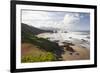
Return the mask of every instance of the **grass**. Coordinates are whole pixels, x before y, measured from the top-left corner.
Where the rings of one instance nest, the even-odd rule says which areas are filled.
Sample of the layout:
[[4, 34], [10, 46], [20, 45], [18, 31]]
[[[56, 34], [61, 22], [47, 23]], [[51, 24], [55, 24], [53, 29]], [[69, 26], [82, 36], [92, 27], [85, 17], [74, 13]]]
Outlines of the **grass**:
[[21, 61], [23, 63], [38, 62], [42, 62], [49, 61], [54, 61], [55, 59], [54, 55], [50, 52], [39, 52], [38, 54], [32, 55], [22, 56]]
[[39, 48], [46, 51], [55, 53], [58, 49], [60, 51], [61, 46], [60, 48], [57, 43], [52, 42], [47, 39], [41, 38], [39, 38], [35, 36], [28, 33], [29, 34], [22, 34], [22, 44], [24, 42], [31, 43], [35, 45]]
[[[31, 46], [32, 49], [31, 50], [27, 55], [22, 55], [21, 58], [21, 62], [23, 63], [38, 62], [53, 61], [57, 60], [57, 58], [55, 54], [56, 51], [59, 47], [56, 43], [52, 42], [47, 39], [41, 38], [39, 38], [34, 35], [32, 35], [28, 33], [22, 33], [22, 40], [21, 40], [23, 45], [23, 43], [28, 43], [34, 46]], [[31, 48], [28, 47], [27, 49], [29, 50]], [[37, 47], [39, 49], [34, 49]], [[23, 50], [25, 48], [22, 48], [22, 52]], [[36, 47], [34, 47], [35, 44]], [[28, 51], [24, 52], [27, 53], [27, 52]]]
[[55, 61], [56, 59], [55, 55], [51, 52], [48, 52], [44, 50], [42, 50], [36, 46], [30, 43], [22, 43], [21, 48], [22, 49], [21, 54], [21, 62], [23, 63], [36, 62], [40, 62], [51, 61]]

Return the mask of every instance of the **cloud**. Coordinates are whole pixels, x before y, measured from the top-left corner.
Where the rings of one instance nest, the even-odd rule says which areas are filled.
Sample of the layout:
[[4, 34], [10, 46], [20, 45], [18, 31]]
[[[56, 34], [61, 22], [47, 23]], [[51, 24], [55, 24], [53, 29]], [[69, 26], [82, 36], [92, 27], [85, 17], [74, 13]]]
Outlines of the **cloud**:
[[80, 16], [79, 13], [64, 12], [58, 12], [60, 13], [56, 12], [52, 12], [40, 11], [27, 11], [23, 10], [22, 13], [22, 22], [27, 24], [30, 25], [34, 26], [35, 27], [51, 27], [63, 29], [69, 29], [67, 30], [73, 29], [76, 24], [78, 24], [79, 20], [80, 20]]
[[27, 11], [23, 10], [22, 13], [22, 22], [27, 24], [35, 26], [39, 26], [43, 24], [45, 20], [46, 21], [50, 20], [50, 17], [49, 17], [47, 12], [39, 11]]
[[50, 19], [48, 16], [47, 12], [39, 11], [22, 11], [22, 19], [25, 20], [45, 20]]
[[63, 24], [64, 22], [64, 27], [68, 29], [73, 29], [73, 27], [77, 25], [78, 23], [79, 25], [80, 17], [79, 13], [66, 13], [66, 15], [64, 17]]

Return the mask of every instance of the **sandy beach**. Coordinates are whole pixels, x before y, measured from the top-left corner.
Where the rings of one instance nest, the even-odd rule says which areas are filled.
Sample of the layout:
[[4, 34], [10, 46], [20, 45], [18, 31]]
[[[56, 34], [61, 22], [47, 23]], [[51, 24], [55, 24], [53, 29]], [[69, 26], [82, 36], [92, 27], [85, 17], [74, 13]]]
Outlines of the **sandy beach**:
[[72, 52], [72, 53], [68, 51], [65, 49], [64, 50], [64, 51], [66, 53], [62, 54], [62, 59], [65, 60], [86, 60], [90, 58], [90, 50], [86, 48], [84, 48], [78, 45], [74, 45], [76, 46], [71, 46], [75, 51], [76, 52]]
[[[89, 39], [85, 38], [84, 39], [85, 35], [81, 35], [81, 38], [80, 35], [75, 34], [77, 33], [72, 34], [74, 33], [69, 34], [71, 33], [62, 33], [60, 37], [58, 33], [53, 34], [47, 33], [42, 33], [44, 34], [39, 34], [38, 37], [48, 38], [46, 37], [51, 38], [52, 37], [55, 39], [50, 39], [54, 41], [55, 40], [59, 40], [60, 41], [61, 39], [61, 42], [63, 39], [64, 43], [63, 42], [60, 43], [63, 45], [63, 49], [64, 53], [62, 54], [61, 55], [62, 59], [60, 60], [86, 60], [90, 59], [90, 50], [89, 43]], [[70, 42], [70, 44], [66, 44], [69, 42]], [[69, 45], [72, 44], [74, 45]]]

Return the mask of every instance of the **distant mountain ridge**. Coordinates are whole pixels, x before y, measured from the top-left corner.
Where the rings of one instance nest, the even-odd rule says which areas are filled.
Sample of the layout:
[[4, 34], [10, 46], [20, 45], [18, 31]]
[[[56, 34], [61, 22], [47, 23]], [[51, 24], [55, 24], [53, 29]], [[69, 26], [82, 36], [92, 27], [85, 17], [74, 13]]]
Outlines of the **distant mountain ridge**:
[[61, 29], [53, 27], [52, 27], [40, 27], [40, 29], [53, 31], [57, 31]]
[[52, 32], [48, 30], [43, 30], [29, 25], [22, 23], [21, 24], [21, 33], [27, 33], [35, 35], [46, 32]]

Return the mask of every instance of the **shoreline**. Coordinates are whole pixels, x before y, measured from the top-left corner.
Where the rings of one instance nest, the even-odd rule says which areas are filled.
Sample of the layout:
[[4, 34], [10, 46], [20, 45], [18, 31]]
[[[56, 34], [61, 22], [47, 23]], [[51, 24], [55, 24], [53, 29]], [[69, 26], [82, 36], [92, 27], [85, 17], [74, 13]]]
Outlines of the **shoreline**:
[[65, 61], [78, 60], [89, 60], [90, 58], [90, 50], [88, 48], [84, 48], [76, 44], [73, 46], [69, 46], [72, 48], [74, 48], [72, 49], [76, 52], [71, 52], [65, 49], [64, 50], [64, 54], [62, 54], [62, 60]]

